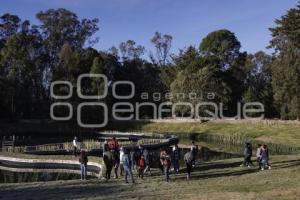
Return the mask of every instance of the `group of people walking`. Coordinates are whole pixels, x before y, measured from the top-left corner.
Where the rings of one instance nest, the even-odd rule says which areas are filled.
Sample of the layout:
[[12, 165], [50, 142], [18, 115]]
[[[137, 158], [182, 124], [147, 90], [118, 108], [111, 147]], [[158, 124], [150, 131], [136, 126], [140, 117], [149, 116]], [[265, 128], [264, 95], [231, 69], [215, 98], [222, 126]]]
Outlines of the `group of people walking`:
[[[103, 144], [103, 160], [105, 167], [105, 171], [103, 175], [106, 180], [111, 179], [111, 174], [113, 171], [114, 177], [112, 178], [118, 178], [119, 176], [124, 176], [126, 184], [130, 178], [132, 183], [135, 183], [133, 172], [136, 171], [138, 178], [142, 179], [144, 178], [144, 174], [148, 172], [151, 176], [151, 166], [159, 164], [158, 166], [164, 176], [165, 181], [170, 181], [170, 175], [171, 167], [173, 167], [173, 173], [178, 174], [180, 169], [181, 152], [176, 143], [170, 152], [165, 149], [161, 149], [159, 155], [159, 160], [155, 156], [153, 151], [150, 151], [140, 145], [136, 148], [125, 148], [120, 146], [116, 138], [113, 136], [111, 140], [105, 140]], [[193, 142], [189, 151], [185, 153], [183, 159], [186, 169], [186, 179], [189, 180], [191, 176], [192, 171], [195, 166], [195, 162], [198, 154], [198, 146]], [[258, 144], [256, 152], [257, 165], [260, 170], [271, 169], [269, 162], [269, 151], [267, 145]], [[244, 151], [244, 160], [242, 166], [252, 167], [253, 165], [251, 158], [252, 156], [252, 144], [246, 141]], [[81, 178], [82, 180], [86, 179], [87, 171], [87, 165], [88, 159], [85, 151], [81, 151], [79, 157], [81, 172]], [[74, 152], [78, 149], [78, 144], [74, 147]], [[75, 140], [72, 144], [77, 144]], [[158, 161], [158, 163], [154, 162]]]
[[[104, 177], [107, 181], [111, 178], [111, 174], [113, 171], [114, 177], [112, 178], [118, 178], [120, 174], [120, 176], [124, 176], [126, 184], [130, 180], [134, 183], [135, 181], [133, 176], [133, 172], [136, 171], [138, 178], [143, 179], [145, 173], [151, 174], [151, 166], [157, 165], [157, 164], [164, 176], [165, 181], [170, 181], [170, 172], [172, 165], [174, 173], [179, 173], [180, 165], [180, 151], [177, 144], [172, 147], [172, 151], [170, 153], [165, 149], [161, 149], [159, 155], [159, 161], [160, 162], [156, 163], [156, 157], [152, 151], [139, 145], [138, 148], [125, 148], [120, 146], [117, 139], [113, 136], [111, 140], [105, 140], [103, 144], [103, 158], [105, 169]], [[184, 159], [187, 169], [187, 178], [189, 180], [192, 169], [195, 165], [195, 161], [198, 150], [198, 146], [196, 146], [193, 141], [190, 151], [185, 154]]]
[[[143, 148], [140, 144], [137, 148], [124, 148], [119, 146], [118, 142], [114, 136], [111, 140], [104, 142], [103, 151], [103, 160], [106, 168], [104, 177], [109, 181], [111, 174], [113, 168], [114, 170], [114, 178], [118, 178], [118, 171], [120, 171], [120, 176], [125, 176], [125, 182], [128, 183], [128, 178], [130, 178], [132, 182], [135, 182], [133, 175], [133, 172], [136, 171], [139, 179], [143, 179], [145, 173], [149, 173], [151, 176], [151, 165], [155, 164], [153, 152], [148, 150], [147, 148]], [[169, 181], [169, 172], [171, 165], [171, 159], [166, 150], [161, 150], [159, 160], [159, 165], [166, 178], [166, 181]], [[174, 148], [172, 158], [174, 164], [174, 168], [178, 173], [179, 169], [179, 152], [177, 144]]]
[[[258, 144], [257, 147], [256, 154], [256, 158], [259, 171], [260, 170], [271, 169], [271, 167], [269, 163], [269, 153], [268, 146], [265, 144]], [[249, 167], [249, 168], [253, 166], [253, 163], [251, 159], [253, 148], [252, 150], [252, 145], [250, 142], [246, 142], [245, 144], [244, 153], [244, 161], [242, 165], [245, 166]]]

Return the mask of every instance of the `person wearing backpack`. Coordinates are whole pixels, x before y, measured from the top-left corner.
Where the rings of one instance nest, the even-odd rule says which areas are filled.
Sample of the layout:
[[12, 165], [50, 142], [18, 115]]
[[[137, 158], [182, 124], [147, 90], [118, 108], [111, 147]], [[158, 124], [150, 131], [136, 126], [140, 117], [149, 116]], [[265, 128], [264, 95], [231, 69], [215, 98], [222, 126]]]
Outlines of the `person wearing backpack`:
[[81, 172], [81, 180], [86, 180], [87, 174], [87, 168], [88, 158], [85, 151], [83, 150], [82, 150], [79, 157], [79, 160]]

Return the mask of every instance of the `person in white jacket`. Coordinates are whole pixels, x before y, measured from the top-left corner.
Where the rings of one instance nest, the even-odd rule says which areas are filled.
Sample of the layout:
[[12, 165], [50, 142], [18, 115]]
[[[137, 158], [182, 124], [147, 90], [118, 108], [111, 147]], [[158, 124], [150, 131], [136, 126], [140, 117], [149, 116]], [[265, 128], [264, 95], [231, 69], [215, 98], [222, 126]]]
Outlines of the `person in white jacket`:
[[123, 169], [124, 157], [123, 159], [124, 155], [124, 149], [122, 146], [120, 149], [120, 176], [123, 176], [124, 167]]
[[78, 143], [76, 135], [73, 140], [73, 153], [76, 157], [77, 153], [77, 150], [79, 146]]
[[261, 169], [261, 158], [262, 146], [263, 145], [259, 144], [257, 146], [256, 156], [258, 167], [258, 169]]

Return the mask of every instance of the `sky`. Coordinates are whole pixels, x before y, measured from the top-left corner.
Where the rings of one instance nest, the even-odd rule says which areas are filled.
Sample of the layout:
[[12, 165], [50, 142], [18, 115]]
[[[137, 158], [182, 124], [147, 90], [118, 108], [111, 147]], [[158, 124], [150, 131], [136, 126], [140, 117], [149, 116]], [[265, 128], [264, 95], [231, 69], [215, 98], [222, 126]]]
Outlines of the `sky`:
[[178, 50], [191, 45], [198, 47], [202, 39], [210, 32], [220, 29], [227, 29], [235, 33], [242, 46], [242, 51], [253, 53], [261, 50], [270, 53], [272, 52], [266, 48], [271, 38], [269, 28], [275, 26], [274, 20], [285, 14], [287, 10], [293, 7], [297, 4], [298, 0], [9, 0], [0, 2], [0, 15], [7, 13], [16, 14], [24, 20], [29, 19], [32, 24], [38, 24], [35, 14], [42, 10], [44, 11], [51, 8], [65, 8], [77, 14], [79, 18], [99, 18], [99, 31], [94, 35], [100, 39], [93, 47], [99, 50], [107, 50], [113, 45], [117, 46], [121, 42], [133, 39], [136, 43], [144, 46], [151, 51], [154, 51], [150, 40], [156, 31], [166, 34], [172, 35], [173, 39], [171, 52], [176, 53]]

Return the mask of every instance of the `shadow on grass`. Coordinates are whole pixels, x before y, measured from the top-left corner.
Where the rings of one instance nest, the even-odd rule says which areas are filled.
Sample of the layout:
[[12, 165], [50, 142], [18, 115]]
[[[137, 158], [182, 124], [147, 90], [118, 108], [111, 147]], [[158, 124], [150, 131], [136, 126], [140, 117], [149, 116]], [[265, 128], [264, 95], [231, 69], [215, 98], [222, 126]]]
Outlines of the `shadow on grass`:
[[[200, 165], [193, 169], [191, 176], [192, 179], [197, 179], [201, 178], [202, 179], [213, 178], [229, 176], [237, 176], [247, 174], [256, 173], [260, 171], [256, 166], [250, 168], [242, 167], [241, 166], [241, 170], [237, 170], [233, 171], [230, 169], [238, 167], [241, 165], [242, 161], [237, 161], [235, 162], [226, 162], [218, 163], [206, 164]], [[292, 160], [282, 161], [271, 163], [272, 167], [272, 169], [281, 169], [293, 167], [298, 166], [300, 166], [300, 159], [298, 160]], [[174, 177], [175, 180], [180, 179], [187, 178], [184, 176], [178, 176]], [[209, 170], [213, 170], [216, 169], [221, 169], [221, 171], [214, 172], [206, 171]], [[186, 169], [182, 169], [181, 171], [180, 169], [181, 174], [185, 174], [186, 173]]]
[[[102, 181], [88, 181], [86, 182], [74, 181], [59, 183], [56, 185], [49, 184], [49, 186], [39, 182], [37, 185], [27, 185], [21, 188], [17, 187], [6, 186], [0, 189], [1, 194], [0, 199], [21, 199], [25, 197], [32, 199], [59, 199], [88, 198], [101, 198], [105, 199], [114, 198], [118, 198], [118, 196], [128, 197], [134, 195], [133, 188], [134, 187], [131, 183], [129, 184], [122, 183], [124, 179], [119, 179], [116, 181], [110, 181], [106, 182]], [[193, 168], [191, 180], [235, 176], [240, 176], [246, 174], [260, 173], [256, 167], [251, 168], [239, 167], [242, 161], [231, 161], [233, 162], [223, 161], [225, 162], [205, 163], [201, 164], [194, 169]], [[279, 161], [272, 163], [272, 169], [281, 169], [298, 166], [300, 165], [300, 160], [294, 159], [296, 160], [289, 160]], [[186, 169], [182, 169], [178, 175], [171, 175], [171, 180], [185, 180], [186, 176]], [[152, 182], [163, 181], [163, 176], [157, 171], [152, 177], [145, 176], [145, 180], [149, 178]]]
[[119, 195], [118, 194], [123, 191], [130, 190], [129, 188], [131, 184], [125, 185], [120, 184], [112, 182], [110, 183], [102, 182], [96, 183], [98, 182], [93, 182], [93, 184], [89, 184], [89, 182], [85, 183], [86, 182], [73, 182], [71, 183], [65, 182], [65, 185], [59, 184], [56, 186], [40, 186], [20, 188], [13, 188], [6, 190], [0, 189], [1, 196], [0, 199], [8, 199], [12, 200], [17, 199], [62, 199], [87, 198], [95, 197], [94, 198], [100, 197], [111, 196]]
[[272, 167], [272, 169], [277, 169], [288, 168], [293, 167], [300, 166], [300, 158], [299, 160], [295, 160], [285, 161], [270, 163]]

